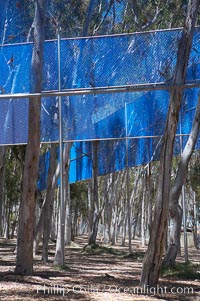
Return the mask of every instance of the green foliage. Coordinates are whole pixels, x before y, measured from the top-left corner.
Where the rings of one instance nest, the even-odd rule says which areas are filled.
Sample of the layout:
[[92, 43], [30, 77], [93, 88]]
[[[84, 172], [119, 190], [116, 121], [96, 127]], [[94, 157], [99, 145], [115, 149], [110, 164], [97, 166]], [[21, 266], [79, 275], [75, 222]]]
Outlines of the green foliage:
[[18, 208], [20, 203], [22, 192], [22, 184], [23, 166], [25, 150], [25, 146], [14, 146], [10, 147], [7, 147], [6, 152], [5, 159], [5, 163], [4, 186], [4, 197], [5, 195], [4, 206], [5, 214], [8, 225], [6, 232], [7, 237], [9, 238], [11, 233], [14, 234], [13, 230], [15, 226], [17, 219], [18, 212], [17, 208]]
[[22, 189], [22, 183], [23, 165], [25, 150], [23, 146], [13, 146], [8, 149], [8, 150], [6, 154], [6, 163], [5, 176], [5, 180], [6, 202], [8, 207], [18, 203], [21, 197]]
[[73, 1], [51, 0], [48, 7], [47, 26], [47, 39], [55, 38], [58, 25], [61, 27], [61, 33], [63, 37], [73, 37], [82, 36], [85, 24], [88, 23], [87, 35], [98, 35], [115, 33], [130, 32], [159, 29], [178, 27], [182, 27], [188, 2], [184, 0], [172, 0], [165, 1], [161, 0], [139, 1], [126, 0], [116, 1], [100, 1], [96, 0], [96, 3], [90, 12], [91, 1], [77, 0]]
[[126, 12], [124, 20], [123, 30], [130, 32], [148, 30], [182, 27], [186, 12], [188, 1], [184, 0], [169, 0], [165, 1], [161, 0], [140, 1], [136, 0], [137, 1], [128, 0], [127, 12]]
[[[77, 0], [71, 1], [55, 0], [51, 0], [48, 7], [47, 26], [47, 38], [51, 39], [56, 37], [56, 30], [58, 26], [61, 28], [61, 33], [63, 37], [72, 37], [83, 36], [84, 25], [88, 22], [87, 35], [93, 35], [94, 33], [103, 34], [110, 33], [111, 25], [113, 21], [111, 17], [111, 9], [114, 5], [110, 5], [110, 1], [96, 1], [96, 5], [93, 5], [90, 0]], [[92, 11], [90, 10], [90, 6], [92, 6]], [[104, 19], [105, 14], [108, 16]], [[98, 28], [97, 32], [94, 31]]]
[[200, 167], [199, 154], [200, 153], [196, 152], [193, 157], [190, 165], [189, 178], [189, 182], [192, 188], [192, 189], [196, 194], [196, 202], [200, 203]]
[[[71, 0], [67, 1], [59, 0], [48, 0], [46, 32], [46, 39], [52, 39], [56, 38], [57, 27], [60, 27], [62, 37], [74, 37], [83, 36], [85, 24], [88, 24], [87, 29], [87, 35], [97, 35], [138, 31], [160, 29], [178, 27], [182, 26], [187, 6], [187, 0], [169, 0], [165, 1], [161, 0], [141, 0], [114, 0], [112, 1], [108, 0], [104, 1], [94, 0]], [[19, 36], [23, 35], [23, 40], [26, 41], [30, 33], [30, 29], [32, 25], [34, 17], [34, 0], [23, 0], [19, 10], [20, 15], [23, 19], [17, 24]]]
[[83, 217], [84, 218], [86, 218], [87, 214], [87, 185], [85, 181], [83, 182], [78, 182], [70, 185], [70, 192], [71, 200], [72, 212], [76, 211], [76, 212], [80, 213]]
[[56, 30], [58, 26], [62, 28], [61, 29], [62, 36], [68, 37], [71, 36], [79, 36], [82, 31], [85, 13], [86, 13], [86, 9], [87, 7], [84, 1], [80, 1], [76, 0], [74, 1], [52, 0], [49, 4], [48, 8], [47, 25], [47, 39], [51, 39], [56, 37]]
[[161, 274], [165, 277], [172, 277], [184, 279], [192, 279], [190, 280], [200, 279], [200, 265], [194, 264], [190, 262], [186, 263], [178, 263], [173, 267], [168, 268], [162, 267]]
[[97, 244], [95, 245], [88, 245], [83, 248], [82, 252], [87, 254], [94, 255], [106, 254], [122, 256], [123, 255], [125, 255], [125, 252], [111, 247], [101, 246]]

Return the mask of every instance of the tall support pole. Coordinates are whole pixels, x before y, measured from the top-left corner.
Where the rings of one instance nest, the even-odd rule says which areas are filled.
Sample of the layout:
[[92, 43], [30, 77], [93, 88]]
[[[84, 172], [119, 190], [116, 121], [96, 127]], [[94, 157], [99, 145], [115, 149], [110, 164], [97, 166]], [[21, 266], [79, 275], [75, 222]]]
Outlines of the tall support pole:
[[128, 228], [128, 236], [129, 246], [129, 250], [130, 254], [132, 252], [131, 239], [131, 214], [130, 197], [130, 181], [129, 166], [129, 162], [128, 145], [128, 127], [127, 110], [127, 104], [125, 101], [125, 119], [126, 137], [126, 192], [127, 206], [127, 210]]
[[[63, 132], [62, 111], [62, 98], [59, 94], [58, 98], [59, 118], [59, 141], [60, 161], [60, 206], [59, 210], [60, 220], [60, 229], [61, 257], [61, 265], [64, 266], [65, 259], [64, 256], [64, 252], [65, 232], [65, 216], [64, 195], [64, 183], [63, 158]], [[60, 28], [58, 28], [57, 33], [57, 37], [58, 57], [58, 87], [59, 93], [61, 90], [61, 71], [60, 44]]]
[[[187, 226], [186, 209], [185, 192], [185, 185], [183, 185], [182, 188], [182, 199], [183, 217], [183, 221], [184, 239], [184, 253], [185, 263], [189, 262], [188, 261], [188, 248], [187, 231]], [[182, 131], [182, 118], [181, 109], [180, 112], [180, 152], [182, 157], [183, 148]]]

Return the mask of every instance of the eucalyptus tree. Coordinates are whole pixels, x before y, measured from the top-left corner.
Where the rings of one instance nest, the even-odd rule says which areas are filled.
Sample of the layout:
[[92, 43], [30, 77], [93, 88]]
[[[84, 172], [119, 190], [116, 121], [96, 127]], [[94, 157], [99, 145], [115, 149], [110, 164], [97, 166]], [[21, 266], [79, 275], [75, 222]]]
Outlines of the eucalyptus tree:
[[87, 214], [88, 210], [87, 203], [88, 203], [87, 198], [87, 182], [85, 181], [80, 181], [82, 182], [77, 182], [70, 185], [71, 206], [71, 213], [72, 217], [71, 224], [72, 222], [71, 235], [71, 240], [73, 241], [77, 235], [82, 233], [87, 223]]
[[199, 204], [200, 202], [200, 155], [199, 151], [196, 151], [193, 157], [193, 159], [190, 163], [189, 181], [189, 183], [191, 186], [193, 191], [195, 192], [196, 196], [196, 200]]
[[53, 207], [54, 194], [55, 188], [57, 183], [55, 178], [56, 166], [57, 145], [55, 144], [51, 144], [50, 149], [50, 158], [48, 174], [47, 181], [47, 188], [46, 197], [43, 208], [42, 207], [43, 212], [41, 214], [43, 218], [43, 239], [42, 258], [45, 263], [46, 262], [48, 261], [48, 243], [50, 235], [52, 219]]
[[199, 161], [200, 163], [199, 156], [199, 152], [198, 150], [193, 153], [193, 155], [189, 165], [188, 182], [193, 195], [192, 194], [191, 199], [193, 199], [193, 202], [191, 211], [192, 223], [194, 238], [195, 247], [198, 248], [200, 247], [200, 243], [198, 237], [198, 226], [200, 222], [200, 166]]
[[188, 165], [195, 147], [198, 138], [200, 126], [200, 94], [198, 100], [196, 111], [193, 121], [193, 123], [190, 135], [182, 153], [175, 180], [170, 194], [169, 208], [170, 218], [172, 222], [172, 227], [170, 232], [169, 243], [168, 249], [165, 257], [164, 262], [166, 266], [173, 266], [175, 263], [176, 257], [179, 250], [180, 244], [180, 240], [182, 220], [182, 209], [179, 203], [179, 199], [182, 189], [182, 188], [186, 181], [188, 170]]
[[3, 228], [4, 210], [5, 206], [4, 197], [5, 188], [4, 190], [5, 178], [5, 163], [6, 147], [0, 147], [0, 236], [4, 235], [3, 234]]
[[[25, 163], [23, 177], [23, 191], [22, 200], [20, 206], [17, 246], [16, 273], [23, 274], [33, 274], [33, 244], [35, 220], [35, 195], [37, 183], [39, 163], [40, 143], [40, 119], [41, 97], [37, 96], [29, 100], [28, 138], [28, 143], [26, 147]], [[46, 0], [36, 0], [35, 3], [34, 32], [34, 42], [31, 66], [31, 92], [36, 93], [41, 92], [42, 88], [43, 55], [45, 34]]]
[[171, 28], [174, 28], [182, 26], [182, 20], [186, 13], [187, 1], [183, 0], [157, 0], [159, 1], [151, 0], [141, 0], [143, 1], [135, 0], [126, 0], [128, 1], [123, 1], [125, 6], [123, 20], [122, 29], [126, 32], [152, 30]]
[[4, 175], [2, 179], [4, 182], [4, 212], [5, 230], [4, 235], [8, 238], [13, 237], [15, 232], [18, 219], [19, 204], [20, 204], [22, 193], [21, 184], [22, 180], [23, 168], [24, 148], [20, 146], [12, 146], [6, 148], [6, 151], [4, 159], [5, 164], [4, 171]]
[[[154, 286], [157, 285], [162, 258], [164, 250], [167, 231], [168, 219], [171, 174], [173, 151], [174, 142], [178, 120], [178, 116], [183, 94], [183, 89], [180, 87], [173, 87], [170, 93], [170, 101], [166, 123], [165, 129], [163, 137], [160, 161], [159, 178], [157, 191], [155, 211], [154, 216], [154, 220], [152, 225], [151, 234], [149, 245], [143, 262], [143, 266], [141, 278], [141, 286], [148, 285]], [[182, 36], [179, 45], [177, 57], [177, 61], [172, 83], [176, 85], [184, 84], [185, 80], [189, 56], [193, 38], [194, 28], [196, 21], [197, 12], [199, 7], [199, 1], [197, 0], [193, 1], [189, 0]]]

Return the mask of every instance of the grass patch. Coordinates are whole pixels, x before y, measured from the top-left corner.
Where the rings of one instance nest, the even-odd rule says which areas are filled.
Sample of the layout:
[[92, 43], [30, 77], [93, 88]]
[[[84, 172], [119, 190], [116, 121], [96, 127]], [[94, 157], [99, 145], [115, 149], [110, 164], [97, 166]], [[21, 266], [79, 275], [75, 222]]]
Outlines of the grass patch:
[[82, 247], [80, 246], [81, 245], [73, 241], [72, 240], [69, 246], [69, 248], [80, 249], [82, 249]]
[[64, 266], [54, 265], [54, 269], [57, 271], [71, 271], [71, 268], [69, 266], [65, 265]]
[[144, 252], [136, 251], [137, 252], [127, 253], [122, 257], [126, 259], [126, 258], [130, 259], [129, 258], [134, 260], [135, 261], [143, 261], [144, 255], [145, 253]]
[[195, 280], [196, 279], [200, 280], [200, 265], [193, 264], [190, 262], [186, 263], [175, 263], [177, 264], [173, 267], [171, 267], [165, 268], [167, 267], [162, 267], [161, 272], [162, 276], [167, 277], [173, 277], [178, 278]]
[[82, 253], [84, 253], [92, 255], [98, 255], [105, 254], [116, 255], [120, 256], [124, 255], [125, 252], [123, 251], [118, 250], [111, 247], [101, 246], [97, 244], [95, 245], [87, 245], [82, 249]]
[[101, 246], [97, 244], [95, 245], [89, 245], [85, 246], [82, 250], [82, 253], [93, 255], [99, 255], [104, 254], [115, 255], [121, 257], [122, 259], [126, 259], [129, 258], [134, 260], [141, 261], [142, 260], [144, 256], [144, 252], [136, 252], [128, 253], [125, 251], [110, 247], [105, 246]]

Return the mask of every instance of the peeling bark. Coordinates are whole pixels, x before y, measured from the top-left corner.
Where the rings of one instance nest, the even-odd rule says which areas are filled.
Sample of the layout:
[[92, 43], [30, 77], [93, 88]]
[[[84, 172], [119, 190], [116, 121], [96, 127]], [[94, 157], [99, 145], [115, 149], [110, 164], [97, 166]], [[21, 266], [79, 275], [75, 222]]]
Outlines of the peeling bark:
[[195, 147], [196, 142], [198, 138], [200, 127], [200, 96], [199, 94], [195, 115], [192, 126], [191, 132], [182, 154], [177, 173], [174, 185], [171, 191], [170, 198], [170, 203], [169, 208], [170, 218], [173, 224], [172, 229], [170, 234], [170, 238], [169, 245], [164, 261], [165, 266], [173, 266], [175, 263], [176, 257], [180, 247], [181, 224], [183, 211], [179, 203], [179, 198], [181, 193], [182, 187], [185, 183], [187, 177], [188, 167], [189, 162]]
[[93, 144], [93, 154], [92, 163], [93, 167], [92, 186], [92, 204], [93, 210], [95, 207], [94, 218], [92, 227], [92, 231], [88, 241], [89, 246], [90, 245], [94, 245], [96, 244], [96, 240], [98, 229], [99, 220], [101, 216], [102, 211], [99, 211], [98, 196], [98, 144], [99, 142], [98, 141], [94, 141]]
[[[142, 286], [148, 285], [151, 286], [156, 286], [158, 282], [163, 253], [165, 245], [168, 222], [169, 201], [170, 193], [170, 183], [172, 162], [174, 141], [177, 127], [178, 119], [183, 92], [183, 88], [176, 87], [171, 89], [170, 97], [170, 101], [163, 140], [160, 161], [160, 165], [158, 187], [156, 199], [154, 219], [152, 227], [149, 245], [144, 259], [140, 284]], [[185, 82], [188, 61], [191, 48], [197, 13], [199, 5], [199, 0], [190, 1], [188, 3], [188, 7], [182, 35], [178, 49], [177, 62], [173, 80], [173, 84], [180, 85]]]
[[[40, 121], [41, 99], [40, 97], [36, 97], [29, 100], [29, 110], [28, 133], [28, 143], [26, 149], [25, 161], [23, 179], [23, 191], [22, 200], [20, 205], [19, 222], [17, 245], [17, 255], [15, 272], [18, 274], [27, 275], [33, 273], [33, 244], [35, 220], [35, 197], [39, 165], [40, 141]], [[35, 8], [34, 29], [34, 42], [31, 66], [31, 92], [34, 93], [41, 92], [42, 88], [42, 76], [43, 54], [45, 27], [46, 0], [37, 0]]]

